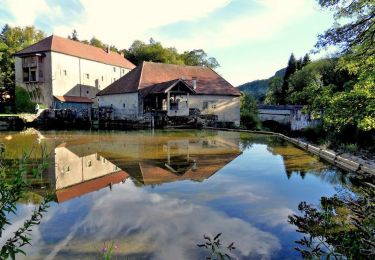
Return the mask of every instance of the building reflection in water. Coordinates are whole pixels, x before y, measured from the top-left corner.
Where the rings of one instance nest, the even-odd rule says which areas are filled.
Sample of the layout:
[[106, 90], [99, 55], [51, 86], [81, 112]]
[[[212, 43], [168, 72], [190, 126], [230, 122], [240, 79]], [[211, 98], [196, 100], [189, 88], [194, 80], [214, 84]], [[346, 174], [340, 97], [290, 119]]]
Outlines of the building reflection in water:
[[149, 143], [151, 139], [130, 141], [125, 143], [101, 141], [97, 142], [83, 142], [63, 143], [56, 147], [54, 158], [55, 163], [54, 168], [49, 171], [49, 177], [56, 192], [57, 202], [63, 202], [106, 187], [111, 189], [113, 185], [124, 182], [129, 178], [138, 186], [149, 185], [159, 185], [163, 183], [185, 180], [202, 181], [210, 177], [227, 164], [241, 154], [239, 146], [239, 135], [234, 138], [226, 139], [215, 136], [210, 138], [172, 139], [159, 138]]

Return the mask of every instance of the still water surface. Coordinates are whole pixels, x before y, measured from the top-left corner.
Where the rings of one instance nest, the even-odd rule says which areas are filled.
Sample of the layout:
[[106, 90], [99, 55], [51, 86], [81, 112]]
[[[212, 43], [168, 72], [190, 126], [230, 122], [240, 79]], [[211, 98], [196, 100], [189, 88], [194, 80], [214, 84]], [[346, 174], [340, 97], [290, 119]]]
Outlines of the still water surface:
[[205, 254], [195, 245], [203, 241], [203, 234], [214, 235], [221, 233], [224, 244], [235, 243], [236, 249], [234, 253], [239, 259], [299, 259], [300, 255], [294, 249], [294, 241], [301, 236], [287, 221], [288, 215], [296, 213], [299, 202], [304, 201], [317, 204], [321, 196], [331, 196], [339, 190], [352, 188], [344, 173], [286, 142], [276, 137], [232, 132], [192, 130], [170, 131], [95, 132], [61, 131], [38, 132], [32, 129], [21, 133], [0, 133], [0, 139], [6, 146], [6, 159], [18, 158], [23, 151], [32, 151], [33, 157], [40, 157], [42, 152], [50, 151], [51, 163], [48, 172], [41, 178], [33, 181], [34, 189], [28, 202], [21, 202], [18, 206], [19, 213], [15, 220], [19, 225], [29, 215], [41, 194], [48, 190], [56, 194], [56, 201], [52, 203], [40, 225], [35, 227], [32, 233], [32, 247], [27, 247], [27, 259], [90, 259], [98, 257], [98, 252], [106, 241], [116, 241], [115, 255], [121, 260], [125, 255], [131, 259], [203, 259]]

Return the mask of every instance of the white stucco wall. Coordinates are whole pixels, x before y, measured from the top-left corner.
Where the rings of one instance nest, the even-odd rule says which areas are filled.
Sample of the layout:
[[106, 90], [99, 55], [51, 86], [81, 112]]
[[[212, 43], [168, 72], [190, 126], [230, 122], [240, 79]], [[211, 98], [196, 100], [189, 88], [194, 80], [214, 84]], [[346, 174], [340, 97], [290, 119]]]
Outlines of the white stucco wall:
[[52, 62], [53, 94], [60, 96], [66, 95], [67, 96], [82, 96], [97, 100], [95, 98], [97, 93], [130, 71], [124, 68], [84, 59], [60, 53], [52, 52]]
[[[139, 93], [136, 92], [132, 93], [120, 94], [99, 96], [99, 107], [108, 107], [112, 106], [114, 110], [114, 118], [119, 119], [129, 118], [133, 118], [138, 117], [138, 94]], [[124, 106], [125, 103], [125, 108]]]
[[269, 109], [259, 109], [258, 112], [258, 116], [260, 120], [260, 121], [264, 122], [265, 121], [274, 121], [278, 122], [282, 124], [290, 124], [291, 122], [291, 111], [288, 109], [283, 110]]
[[[189, 105], [190, 108], [199, 108], [202, 114], [214, 114], [218, 116], [218, 121], [223, 122], [233, 122], [237, 125], [241, 124], [240, 123], [240, 97], [234, 96], [209, 95], [208, 95], [191, 95]], [[209, 109], [203, 109], [203, 102], [209, 102]]]
[[81, 157], [75, 154], [68, 149], [64, 147], [59, 147], [55, 149], [55, 173], [56, 189], [60, 189], [86, 181], [107, 175], [121, 170], [115, 165], [110, 162], [103, 157], [97, 154], [97, 153]]
[[43, 79], [40, 79], [38, 83], [24, 83], [23, 78], [22, 57], [15, 57], [15, 70], [16, 84], [24, 88], [29, 91], [32, 89], [38, 89], [39, 93], [39, 98], [33, 101], [44, 104], [48, 106], [52, 106], [53, 100], [53, 95], [58, 96], [83, 96], [92, 99], [97, 102], [96, 94], [107, 86], [127, 73], [129, 69], [80, 58], [55, 52], [45, 52], [41, 69], [43, 70]]

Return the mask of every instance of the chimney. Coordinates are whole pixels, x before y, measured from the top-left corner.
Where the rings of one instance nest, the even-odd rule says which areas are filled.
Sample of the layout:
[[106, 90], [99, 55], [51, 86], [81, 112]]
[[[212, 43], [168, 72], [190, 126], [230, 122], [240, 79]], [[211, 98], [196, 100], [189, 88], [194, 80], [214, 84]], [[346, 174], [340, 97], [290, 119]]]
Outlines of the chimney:
[[196, 77], [192, 77], [192, 83], [193, 89], [196, 89], [197, 85], [197, 78]]

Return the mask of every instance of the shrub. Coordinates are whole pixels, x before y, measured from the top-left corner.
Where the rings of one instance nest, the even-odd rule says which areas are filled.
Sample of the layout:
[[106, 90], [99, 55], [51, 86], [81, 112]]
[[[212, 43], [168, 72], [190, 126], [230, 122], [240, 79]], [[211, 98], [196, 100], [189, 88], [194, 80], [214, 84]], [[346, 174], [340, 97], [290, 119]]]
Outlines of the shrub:
[[15, 98], [16, 112], [19, 113], [25, 112], [28, 113], [33, 113], [35, 110], [36, 103], [32, 102], [28, 93], [26, 90], [18, 86], [16, 86], [15, 93]]

